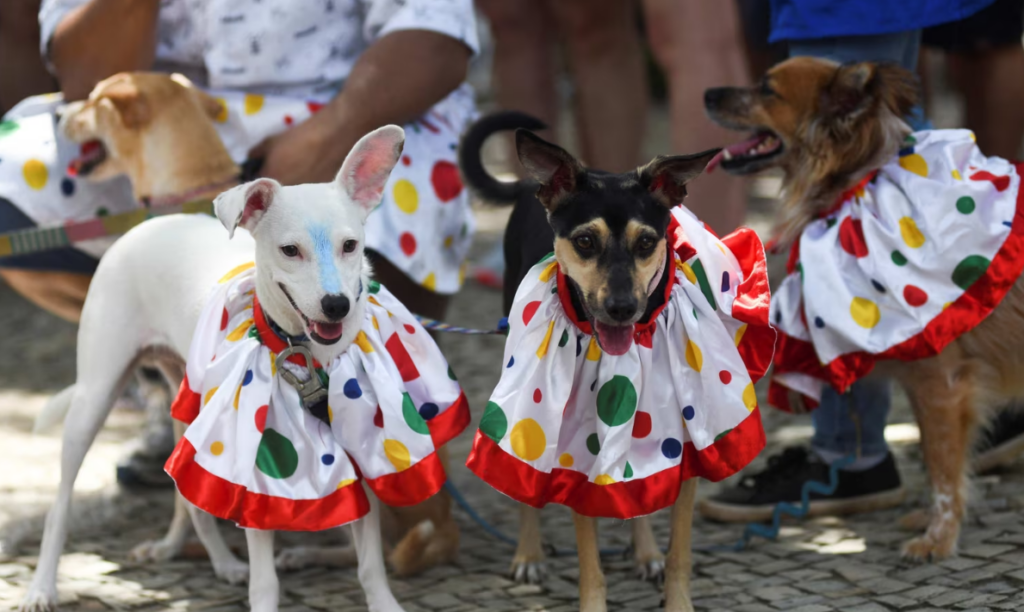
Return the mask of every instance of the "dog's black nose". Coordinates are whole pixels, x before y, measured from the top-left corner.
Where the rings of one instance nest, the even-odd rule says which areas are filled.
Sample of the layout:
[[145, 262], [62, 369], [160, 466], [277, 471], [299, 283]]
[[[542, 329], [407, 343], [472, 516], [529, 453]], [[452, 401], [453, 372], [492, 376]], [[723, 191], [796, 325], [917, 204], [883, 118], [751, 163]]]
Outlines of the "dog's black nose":
[[606, 313], [613, 319], [620, 322], [627, 321], [635, 315], [638, 307], [638, 301], [633, 295], [620, 295], [607, 298], [604, 305]]
[[348, 298], [342, 294], [326, 295], [321, 299], [321, 307], [324, 314], [329, 320], [336, 321], [342, 319], [347, 315], [350, 309], [350, 303]]

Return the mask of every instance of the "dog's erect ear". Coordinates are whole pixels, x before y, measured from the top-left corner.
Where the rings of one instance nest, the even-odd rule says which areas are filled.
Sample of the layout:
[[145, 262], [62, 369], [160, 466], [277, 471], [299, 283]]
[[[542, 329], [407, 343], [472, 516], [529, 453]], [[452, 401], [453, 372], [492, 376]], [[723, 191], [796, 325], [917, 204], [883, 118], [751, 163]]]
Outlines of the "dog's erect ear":
[[549, 212], [554, 211], [564, 199], [576, 189], [579, 174], [583, 172], [583, 167], [574, 157], [560, 147], [544, 140], [527, 130], [520, 129], [516, 130], [516, 148], [519, 160], [529, 176], [540, 184], [537, 194], [539, 200]]
[[875, 69], [874, 88], [879, 99], [897, 116], [902, 118], [908, 116], [914, 107], [918, 105], [920, 100], [920, 88], [918, 80], [915, 74], [899, 65], [892, 63], [879, 63]]
[[214, 207], [216, 215], [232, 237], [236, 227], [240, 226], [249, 231], [253, 231], [274, 200], [278, 196], [281, 185], [273, 179], [261, 178], [261, 179], [235, 187], [217, 196], [214, 201]]
[[905, 117], [915, 105], [918, 97], [916, 79], [912, 72], [894, 64], [884, 63], [858, 62], [839, 66], [833, 80], [821, 95], [821, 110], [827, 117], [849, 121], [855, 119], [877, 102], [884, 104], [898, 117]]
[[179, 84], [188, 89], [198, 102], [200, 106], [211, 120], [216, 120], [220, 119], [226, 111], [224, 106], [220, 101], [194, 86], [194, 84], [185, 76], [179, 73], [174, 73], [169, 77], [174, 81]]
[[129, 79], [121, 79], [103, 90], [102, 97], [110, 101], [118, 112], [125, 127], [132, 129], [138, 129], [148, 123], [151, 115], [148, 101], [140, 89]]
[[682, 203], [687, 193], [686, 184], [701, 174], [709, 163], [721, 149], [716, 148], [690, 155], [676, 156], [659, 156], [638, 170], [641, 182], [646, 186], [653, 197], [664, 206], [671, 208]]
[[404, 129], [395, 125], [388, 125], [377, 129], [362, 137], [350, 151], [335, 179], [338, 185], [363, 212], [363, 219], [380, 203], [384, 188], [396, 163], [398, 162], [404, 147]]

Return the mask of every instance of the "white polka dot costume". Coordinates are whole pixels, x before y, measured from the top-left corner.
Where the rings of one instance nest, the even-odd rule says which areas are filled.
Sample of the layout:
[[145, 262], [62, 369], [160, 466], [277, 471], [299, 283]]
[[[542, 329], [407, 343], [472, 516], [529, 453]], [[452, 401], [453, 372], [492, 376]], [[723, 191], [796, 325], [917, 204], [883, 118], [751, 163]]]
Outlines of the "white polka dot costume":
[[[429, 290], [445, 294], [456, 293], [464, 277], [463, 263], [471, 242], [474, 226], [468, 195], [460, 180], [455, 152], [461, 130], [475, 116], [472, 95], [466, 88], [457, 90], [422, 117], [404, 126], [406, 137], [403, 155], [388, 180], [380, 206], [367, 218], [366, 246], [380, 253], [404, 273]], [[22, 118], [0, 122], [0, 197], [10, 201], [40, 226], [55, 226], [70, 221], [82, 221], [136, 209], [126, 177], [102, 182], [90, 182], [68, 174], [69, 162], [80, 154], [79, 146], [58, 135], [53, 111], [58, 101], [36, 98], [25, 102], [9, 116]], [[244, 161], [250, 149], [268, 137], [306, 120], [324, 104], [295, 98], [222, 91], [210, 91], [223, 104], [223, 111], [214, 123], [228, 151], [236, 162]], [[101, 256], [112, 240], [101, 240], [75, 245], [94, 256]]]
[[769, 399], [774, 406], [791, 411], [790, 391], [803, 395], [807, 406], [816, 407], [825, 383], [843, 391], [872, 370], [876, 362], [886, 360], [910, 361], [937, 355], [948, 344], [977, 325], [996, 307], [1024, 270], [1024, 197], [1020, 188], [1022, 165], [981, 154], [968, 130], [934, 130], [911, 134], [897, 157], [842, 196], [833, 211], [808, 225], [790, 252], [789, 274], [775, 293], [772, 305], [772, 321], [780, 332]]
[[719, 481], [746, 466], [763, 448], [765, 441], [753, 385], [771, 361], [775, 334], [768, 325], [769, 294], [763, 249], [755, 233], [744, 228], [720, 241], [683, 207], [675, 208], [667, 237], [674, 264], [666, 288], [666, 304], [647, 323], [635, 326], [634, 343], [626, 353], [617, 357], [602, 352], [587, 321], [577, 320], [565, 279], [552, 255], [531, 269], [520, 286], [511, 310], [502, 376], [483, 415], [467, 466], [493, 487], [519, 501], [539, 508], [550, 502], [567, 505], [583, 515], [624, 519], [649, 514], [674, 503], [682, 481], [697, 476]]
[[[318, 417], [301, 405], [297, 391], [277, 371], [275, 359], [288, 345], [269, 325], [254, 295], [255, 271], [251, 263], [229, 272], [212, 291], [204, 308], [188, 356], [185, 379], [172, 408], [172, 416], [190, 425], [165, 466], [183, 496], [201, 509], [247, 528], [300, 531], [328, 529], [356, 520], [368, 512], [368, 502], [358, 480], [363, 480], [383, 502], [395, 506], [416, 505], [439, 491], [447, 476], [435, 451], [463, 430], [469, 422], [468, 406], [459, 384], [433, 340], [411, 314], [381, 285], [371, 282], [361, 330], [352, 346], [326, 366], [314, 365], [328, 389], [327, 413]], [[291, 355], [286, 366], [304, 379], [307, 370], [302, 356]]]

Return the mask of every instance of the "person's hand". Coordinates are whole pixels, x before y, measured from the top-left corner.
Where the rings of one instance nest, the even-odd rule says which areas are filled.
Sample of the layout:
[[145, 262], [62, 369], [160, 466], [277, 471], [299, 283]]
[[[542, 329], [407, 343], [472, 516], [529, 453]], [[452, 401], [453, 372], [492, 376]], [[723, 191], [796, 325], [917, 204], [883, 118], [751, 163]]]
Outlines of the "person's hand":
[[249, 152], [249, 159], [265, 159], [259, 172], [260, 176], [272, 178], [284, 185], [291, 185], [329, 182], [334, 179], [351, 144], [346, 142], [343, 136], [319, 119], [319, 115], [282, 133], [266, 139]]

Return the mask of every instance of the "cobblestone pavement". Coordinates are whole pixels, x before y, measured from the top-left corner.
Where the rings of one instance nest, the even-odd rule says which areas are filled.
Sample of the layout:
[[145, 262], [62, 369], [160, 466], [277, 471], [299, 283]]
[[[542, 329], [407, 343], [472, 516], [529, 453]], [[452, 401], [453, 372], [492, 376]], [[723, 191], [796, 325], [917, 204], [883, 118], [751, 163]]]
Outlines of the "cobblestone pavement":
[[[975, 481], [975, 497], [961, 537], [961, 556], [937, 564], [915, 565], [900, 561], [899, 544], [910, 536], [895, 524], [901, 514], [923, 505], [926, 493], [915, 428], [904, 401], [894, 409], [888, 433], [911, 494], [902, 508], [863, 516], [786, 523], [778, 542], [756, 540], [745, 552], [696, 552], [692, 591], [697, 610], [748, 612], [846, 612], [962, 610], [1024, 610], [1024, 465]], [[141, 422], [139, 413], [116, 411], [90, 453], [78, 481], [72, 528], [60, 569], [62, 610], [151, 610], [184, 609], [223, 612], [246, 609], [246, 588], [223, 584], [215, 578], [197, 543], [190, 544], [185, 559], [159, 564], [137, 564], [128, 560], [127, 553], [137, 542], [161, 536], [173, 511], [170, 492], [135, 494], [117, 489], [112, 465]], [[23, 593], [35, 564], [44, 512], [53, 499], [59, 476], [59, 433], [31, 436], [31, 423], [48, 396], [74, 379], [74, 328], [38, 312], [0, 284], [0, 312], [4, 313], [0, 366], [0, 609], [12, 608]], [[577, 565], [572, 555], [548, 559], [548, 578], [542, 586], [518, 585], [505, 577], [513, 550], [484, 533], [461, 509], [455, 510], [463, 532], [458, 564], [433, 569], [421, 577], [392, 581], [393, 589], [408, 611], [534, 610], [565, 611], [577, 609]], [[310, 569], [281, 575], [283, 611], [365, 609], [354, 570]], [[476, 419], [499, 373], [502, 344], [500, 337], [442, 337], [442, 347], [464, 384]], [[452, 444], [452, 479], [480, 514], [508, 535], [516, 533], [517, 511], [515, 504], [488, 488], [462, 467], [473, 435], [469, 432]], [[659, 610], [659, 589], [635, 578], [632, 561], [619, 555], [605, 558], [610, 610]], [[456, 299], [449, 319], [480, 328], [494, 324], [500, 313], [500, 294], [470, 284]], [[772, 451], [810, 436], [809, 420], [768, 411], [764, 413]], [[565, 508], [552, 507], [542, 512], [545, 542], [564, 550], [574, 547], [571, 519]], [[742, 528], [696, 520], [694, 545], [699, 549], [737, 540]], [[625, 523], [608, 520], [601, 523], [602, 546], [626, 546], [630, 531]], [[502, 212], [483, 212], [478, 255], [497, 239]], [[329, 533], [279, 535], [279, 544], [342, 542], [341, 530]], [[660, 541], [667, 545], [667, 512], [657, 514], [653, 521]], [[223, 526], [234, 546], [244, 553], [244, 540], [238, 530]], [[712, 493], [716, 485], [701, 483], [700, 495]]]

